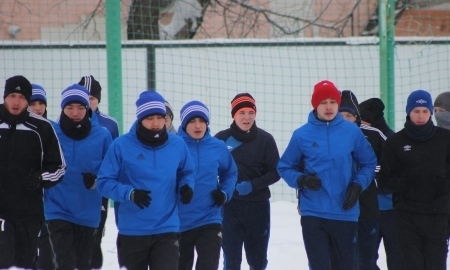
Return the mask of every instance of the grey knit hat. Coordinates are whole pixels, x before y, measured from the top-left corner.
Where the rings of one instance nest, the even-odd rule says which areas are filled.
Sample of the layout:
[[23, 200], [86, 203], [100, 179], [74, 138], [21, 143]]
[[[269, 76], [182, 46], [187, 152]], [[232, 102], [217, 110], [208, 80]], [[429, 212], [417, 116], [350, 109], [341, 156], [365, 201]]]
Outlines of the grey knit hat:
[[450, 92], [444, 92], [440, 94], [436, 97], [436, 98], [434, 102], [434, 106], [436, 107], [440, 107], [446, 110], [446, 111], [450, 111]]

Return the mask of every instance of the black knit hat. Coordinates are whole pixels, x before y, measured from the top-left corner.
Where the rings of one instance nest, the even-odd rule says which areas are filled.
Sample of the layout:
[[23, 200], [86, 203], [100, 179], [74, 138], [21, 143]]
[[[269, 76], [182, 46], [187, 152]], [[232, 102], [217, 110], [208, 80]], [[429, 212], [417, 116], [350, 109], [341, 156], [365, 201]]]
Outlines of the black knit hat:
[[100, 83], [91, 75], [87, 76], [85, 76], [81, 78], [80, 82], [78, 84], [85, 87], [89, 92], [90, 95], [98, 99], [98, 100], [100, 104], [101, 98], [101, 91], [102, 89]]
[[231, 102], [231, 107], [232, 109], [231, 114], [234, 119], [234, 115], [241, 109], [244, 108], [248, 108], [253, 109], [256, 114], [256, 104], [254, 98], [248, 93], [240, 93], [235, 96]]
[[360, 122], [361, 118], [358, 106], [358, 101], [356, 97], [351, 90], [343, 90], [341, 93], [341, 103], [339, 108], [339, 112], [348, 112], [355, 116], [357, 118], [357, 122]]
[[360, 103], [359, 108], [362, 120], [367, 122], [373, 124], [377, 122], [382, 118], [384, 119], [384, 114], [383, 112], [385, 108], [385, 106], [382, 100], [378, 98], [371, 98], [367, 100]]
[[9, 94], [14, 93], [18, 93], [23, 95], [30, 104], [30, 100], [32, 93], [32, 87], [30, 82], [25, 77], [21, 75], [17, 75], [17, 76], [10, 77], [10, 78], [6, 80], [5, 85], [4, 94], [3, 98], [5, 99]]

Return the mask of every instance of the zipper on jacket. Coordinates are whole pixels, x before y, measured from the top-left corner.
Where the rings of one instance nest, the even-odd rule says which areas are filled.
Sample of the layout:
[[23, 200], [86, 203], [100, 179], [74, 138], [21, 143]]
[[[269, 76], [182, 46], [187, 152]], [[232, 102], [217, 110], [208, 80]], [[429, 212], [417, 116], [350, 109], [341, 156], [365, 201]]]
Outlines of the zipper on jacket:
[[330, 154], [330, 150], [329, 135], [329, 126], [330, 122], [328, 122], [326, 123], [327, 131], [327, 144], [328, 154]]

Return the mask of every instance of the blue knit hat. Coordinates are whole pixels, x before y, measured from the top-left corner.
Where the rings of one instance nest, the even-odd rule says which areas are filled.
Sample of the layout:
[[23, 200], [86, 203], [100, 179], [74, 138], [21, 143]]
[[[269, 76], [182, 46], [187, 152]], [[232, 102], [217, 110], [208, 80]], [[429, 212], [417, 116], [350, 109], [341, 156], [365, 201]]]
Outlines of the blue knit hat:
[[36, 101], [40, 101], [47, 105], [46, 92], [43, 87], [37, 84], [31, 84], [32, 86], [32, 94], [30, 99], [30, 103]]
[[140, 94], [138, 99], [136, 102], [137, 109], [136, 111], [137, 119], [140, 121], [146, 117], [153, 115], [160, 115], [165, 117], [166, 113], [165, 100], [160, 94], [153, 90], [146, 90]]
[[62, 95], [61, 108], [63, 109], [69, 104], [74, 103], [78, 103], [83, 105], [87, 108], [89, 108], [89, 93], [86, 88], [82, 86], [77, 84], [73, 84], [62, 91]]
[[190, 120], [195, 117], [199, 117], [205, 121], [208, 126], [209, 122], [209, 110], [206, 106], [206, 105], [199, 101], [195, 100], [194, 100], [187, 103], [182, 107], [180, 111], [181, 125], [182, 129], [186, 129], [186, 127]]
[[417, 107], [427, 107], [430, 111], [432, 115], [433, 113], [433, 104], [432, 99], [430, 93], [424, 90], [416, 90], [411, 93], [408, 97], [406, 107], [406, 114], [409, 115], [412, 110]]

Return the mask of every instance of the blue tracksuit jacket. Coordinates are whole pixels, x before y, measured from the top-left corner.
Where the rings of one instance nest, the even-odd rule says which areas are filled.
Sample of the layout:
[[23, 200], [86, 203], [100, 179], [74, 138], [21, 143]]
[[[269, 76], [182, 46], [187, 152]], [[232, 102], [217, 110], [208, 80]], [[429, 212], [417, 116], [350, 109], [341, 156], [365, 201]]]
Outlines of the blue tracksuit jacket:
[[97, 228], [100, 221], [101, 197], [95, 189], [89, 190], [84, 186], [82, 173], [87, 172], [97, 175], [99, 169], [103, 159], [112, 141], [110, 133], [104, 128], [98, 125], [97, 118], [93, 113], [91, 120], [91, 130], [88, 136], [81, 140], [76, 140], [69, 137], [63, 133], [58, 123], [52, 122], [63, 152], [66, 164], [66, 172], [62, 180], [59, 184], [44, 190], [44, 210], [46, 220], [60, 219], [80, 225]]
[[109, 131], [111, 135], [113, 140], [117, 138], [119, 136], [119, 132], [118, 123], [114, 118], [110, 116], [100, 112], [98, 108], [97, 109], [94, 113], [97, 115], [99, 125], [105, 128]]
[[[330, 122], [319, 121], [312, 111], [308, 118], [308, 122], [294, 132], [288, 145], [278, 164], [277, 169], [281, 176], [290, 187], [297, 188], [297, 179], [304, 174], [314, 174], [322, 180], [322, 186], [319, 191], [304, 189], [299, 189], [299, 205], [302, 216], [313, 216], [327, 219], [347, 221], [358, 221], [359, 213], [359, 203], [347, 211], [343, 209], [347, 187], [353, 182], [359, 183], [364, 191], [373, 179], [377, 160], [372, 148], [358, 126], [345, 120], [339, 114]], [[360, 170], [351, 170], [355, 161]], [[302, 173], [299, 169], [304, 161], [304, 169]]]
[[212, 196], [212, 191], [218, 189], [226, 193], [227, 201], [232, 198], [237, 178], [237, 168], [235, 163], [224, 142], [211, 136], [208, 128], [206, 134], [202, 139], [198, 140], [192, 138], [180, 127], [177, 134], [184, 139], [188, 147], [194, 163], [196, 167], [195, 190], [191, 203], [187, 204], [183, 204], [179, 203], [180, 231], [182, 232], [208, 224], [222, 224], [222, 208], [216, 205]]
[[[127, 235], [150, 235], [173, 232], [178, 232], [180, 224], [178, 214], [178, 202], [180, 201], [179, 188], [187, 183], [195, 191], [195, 168], [188, 149], [183, 139], [174, 134], [168, 133], [169, 139], [162, 145], [153, 147], [144, 144], [139, 141], [136, 134], [137, 120], [127, 134], [118, 137], [112, 144], [103, 162], [98, 175], [97, 189], [102, 196], [110, 198], [115, 202], [116, 223], [120, 234]], [[150, 195], [152, 199], [149, 207], [140, 209], [134, 202], [130, 201], [130, 194], [133, 189], [141, 189], [151, 191]]]

